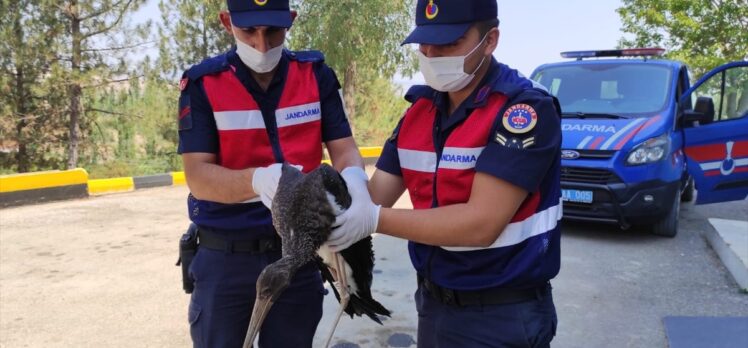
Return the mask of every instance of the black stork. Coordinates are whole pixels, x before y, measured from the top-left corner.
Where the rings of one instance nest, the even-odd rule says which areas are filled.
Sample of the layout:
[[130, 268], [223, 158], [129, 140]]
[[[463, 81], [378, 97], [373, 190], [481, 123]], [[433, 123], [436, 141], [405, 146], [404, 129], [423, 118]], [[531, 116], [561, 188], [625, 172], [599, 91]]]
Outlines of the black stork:
[[382, 324], [377, 315], [389, 316], [391, 312], [371, 297], [371, 287], [373, 275], [374, 257], [371, 237], [365, 238], [339, 253], [333, 253], [324, 245], [330, 234], [337, 213], [351, 206], [351, 199], [343, 179], [331, 166], [324, 164], [306, 175], [284, 162], [277, 191], [272, 204], [272, 214], [273, 224], [282, 240], [282, 255], [281, 259], [267, 266], [259, 276], [256, 285], [256, 298], [248, 330], [244, 343], [245, 348], [251, 347], [269, 310], [275, 301], [288, 286], [297, 270], [310, 261], [316, 261], [320, 269], [323, 279], [331, 284], [332, 289], [340, 303], [340, 308], [324, 346], [328, 347], [343, 311], [352, 317], [366, 315], [377, 323]]

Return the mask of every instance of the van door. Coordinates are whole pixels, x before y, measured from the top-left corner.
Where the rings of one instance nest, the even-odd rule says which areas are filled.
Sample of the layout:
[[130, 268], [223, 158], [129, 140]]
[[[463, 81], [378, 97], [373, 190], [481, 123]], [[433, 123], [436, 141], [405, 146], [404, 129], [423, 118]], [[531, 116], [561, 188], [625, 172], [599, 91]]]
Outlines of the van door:
[[748, 61], [730, 63], [719, 67], [707, 74], [683, 95], [679, 103], [679, 120], [683, 127], [688, 172], [694, 179], [698, 193], [696, 204], [703, 204], [748, 199]]

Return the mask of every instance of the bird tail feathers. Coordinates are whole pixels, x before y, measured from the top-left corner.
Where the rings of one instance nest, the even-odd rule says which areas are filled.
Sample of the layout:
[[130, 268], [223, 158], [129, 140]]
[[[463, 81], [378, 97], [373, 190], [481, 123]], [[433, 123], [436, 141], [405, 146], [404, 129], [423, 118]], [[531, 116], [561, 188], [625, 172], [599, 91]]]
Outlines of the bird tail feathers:
[[[365, 315], [382, 326], [382, 322], [377, 315], [381, 315], [389, 317], [391, 316], [391, 311], [390, 311], [377, 301], [370, 297], [368, 298], [363, 298], [351, 292], [349, 302], [344, 311], [353, 318], [354, 315], [361, 316]], [[316, 261], [320, 267], [322, 278], [329, 283], [332, 290], [337, 300], [340, 301], [340, 295], [334, 283], [334, 279], [329, 269], [321, 258], [317, 256]]]

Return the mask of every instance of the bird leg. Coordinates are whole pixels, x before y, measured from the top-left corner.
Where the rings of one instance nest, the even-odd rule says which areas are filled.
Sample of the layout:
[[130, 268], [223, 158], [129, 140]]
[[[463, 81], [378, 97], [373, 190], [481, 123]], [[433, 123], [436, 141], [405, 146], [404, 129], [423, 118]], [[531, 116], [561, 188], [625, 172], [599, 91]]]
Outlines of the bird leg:
[[346, 264], [343, 258], [336, 252], [332, 254], [332, 265], [337, 276], [337, 282], [334, 283], [340, 295], [340, 305], [339, 309], [328, 336], [325, 347], [329, 347], [335, 330], [344, 311], [348, 304], [350, 297], [348, 289]]

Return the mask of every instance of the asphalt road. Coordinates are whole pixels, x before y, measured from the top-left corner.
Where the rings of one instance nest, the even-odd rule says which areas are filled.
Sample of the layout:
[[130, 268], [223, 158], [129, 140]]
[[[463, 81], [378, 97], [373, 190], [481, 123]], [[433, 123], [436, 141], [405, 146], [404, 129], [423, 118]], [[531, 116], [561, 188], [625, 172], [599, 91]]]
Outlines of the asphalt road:
[[744, 201], [703, 208], [685, 204], [682, 209], [679, 234], [673, 239], [657, 237], [638, 230], [624, 231], [605, 226], [565, 223], [563, 230], [561, 271], [554, 283], [556, 304], [559, 315], [559, 326], [554, 347], [665, 347], [667, 343], [662, 320], [665, 316], [748, 316], [748, 295], [740, 292], [737, 285], [706, 241], [703, 233], [711, 228], [705, 217], [719, 217], [731, 219], [748, 219], [748, 202]]
[[[71, 201], [4, 209], [0, 210], [0, 347], [190, 347], [186, 317], [189, 297], [182, 293], [178, 267], [174, 267], [178, 238], [187, 224], [185, 204], [186, 187], [165, 187]], [[664, 347], [667, 343], [661, 318], [669, 315], [704, 316], [748, 316], [748, 295], [741, 293], [705, 240], [703, 232], [711, 228], [705, 217], [740, 219], [748, 218], [748, 201], [703, 207], [683, 206], [680, 232], [674, 240], [652, 236], [640, 231], [622, 231], [609, 227], [566, 223], [563, 228], [561, 273], [554, 281], [554, 295], [560, 321], [554, 347]], [[393, 311], [393, 317], [380, 326], [365, 319], [343, 318], [334, 338], [337, 347], [366, 347], [407, 346], [414, 343], [416, 318], [412, 297], [415, 281], [403, 241], [382, 236], [375, 238], [377, 265], [374, 283], [374, 296]], [[326, 334], [337, 303], [327, 295], [324, 318], [319, 328], [315, 347]]]

